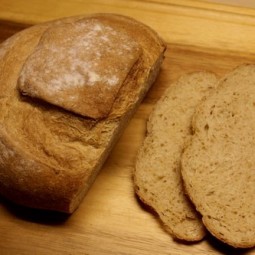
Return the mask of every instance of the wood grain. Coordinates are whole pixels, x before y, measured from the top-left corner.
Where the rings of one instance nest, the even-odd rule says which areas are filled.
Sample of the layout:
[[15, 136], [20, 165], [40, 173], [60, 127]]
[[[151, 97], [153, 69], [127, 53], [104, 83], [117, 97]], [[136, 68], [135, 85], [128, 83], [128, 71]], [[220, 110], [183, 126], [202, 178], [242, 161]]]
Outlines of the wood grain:
[[169, 43], [185, 45], [196, 45], [196, 47], [213, 48], [248, 54], [254, 54], [254, 47], [255, 35], [254, 31], [255, 21], [255, 10], [230, 7], [224, 9], [222, 5], [218, 6], [215, 4], [209, 4], [203, 1], [173, 0], [156, 0], [152, 1], [116, 0], [107, 1], [107, 0], [88, 1], [74, 0], [62, 0], [61, 2], [54, 0], [45, 0], [47, 1], [35, 0], [26, 1], [20, 0], [1, 0], [1, 6], [0, 19], [30, 24], [37, 23], [66, 16], [83, 14], [95, 12], [114, 12], [131, 16], [147, 24], [153, 28]]
[[0, 41], [30, 24], [33, 24], [52, 19], [76, 14], [107, 11], [129, 15], [149, 25], [159, 32], [166, 41], [168, 46], [165, 60], [158, 78], [108, 159], [94, 184], [78, 210], [70, 217], [62, 214], [29, 209], [16, 206], [0, 197], [0, 254], [85, 254], [94, 255], [119, 254], [124, 255], [141, 254], [186, 255], [195, 254], [200, 255], [204, 254], [213, 255], [219, 254], [230, 255], [255, 255], [255, 250], [236, 250], [221, 243], [208, 234], [205, 240], [199, 243], [191, 244], [179, 243], [175, 241], [165, 232], [154, 214], [141, 204], [134, 194], [132, 182], [132, 174], [136, 153], [143, 140], [145, 133], [146, 120], [154, 105], [167, 87], [182, 74], [198, 70], [207, 70], [212, 71], [221, 76], [239, 64], [255, 62], [255, 11], [251, 9], [239, 8], [198, 1], [181, 0], [129, 1], [120, 0], [106, 1], [87, 1], [71, 0], [56, 1], [50, 0], [42, 1], [0, 0]]

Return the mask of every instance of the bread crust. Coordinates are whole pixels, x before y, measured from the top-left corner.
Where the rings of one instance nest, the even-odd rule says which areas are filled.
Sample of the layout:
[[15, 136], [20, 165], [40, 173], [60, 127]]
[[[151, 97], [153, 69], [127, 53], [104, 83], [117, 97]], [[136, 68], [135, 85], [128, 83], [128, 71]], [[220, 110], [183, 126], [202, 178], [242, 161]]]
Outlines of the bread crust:
[[[1, 85], [0, 100], [1, 113], [0, 114], [0, 194], [16, 203], [31, 207], [72, 213], [79, 205], [87, 191], [95, 179], [102, 165], [144, 96], [158, 75], [166, 46], [156, 33], [148, 27], [130, 18], [119, 15], [109, 14], [95, 14], [88, 16], [71, 17], [34, 26], [23, 31], [13, 36], [0, 46], [0, 81]], [[26, 59], [38, 43], [44, 31], [48, 28], [58, 24], [70, 23], [90, 17], [104, 20], [121, 27], [133, 36], [141, 46], [143, 53], [139, 60], [131, 69], [118, 93], [108, 117], [101, 119], [92, 119], [79, 116], [39, 100], [36, 100], [22, 96], [17, 89], [17, 83], [20, 71]]]
[[98, 119], [107, 117], [117, 96], [119, 90], [127, 77], [129, 72], [139, 60], [142, 56], [142, 49], [140, 45], [134, 38], [129, 29], [125, 29], [117, 24], [115, 20], [102, 18], [90, 17], [66, 24], [55, 24], [44, 31], [38, 43], [24, 63], [18, 81], [18, 87], [22, 94], [43, 100], [49, 103], [81, 115], [87, 117]]

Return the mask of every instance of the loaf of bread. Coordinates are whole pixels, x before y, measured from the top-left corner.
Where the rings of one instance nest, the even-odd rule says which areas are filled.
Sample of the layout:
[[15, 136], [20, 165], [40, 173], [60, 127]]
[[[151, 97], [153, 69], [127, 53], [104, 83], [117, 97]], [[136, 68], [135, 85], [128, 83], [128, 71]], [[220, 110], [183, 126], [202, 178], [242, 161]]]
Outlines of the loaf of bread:
[[182, 158], [182, 175], [187, 192], [197, 209], [202, 215], [203, 222], [207, 229], [217, 238], [226, 243], [235, 247], [246, 248], [255, 246], [255, 135], [255, 65], [244, 65], [237, 68], [223, 79], [220, 83], [218, 88], [198, 107], [194, 116], [193, 123], [194, 135], [190, 144], [186, 149]]
[[153, 30], [143, 24], [127, 17], [111, 14], [96, 14], [85, 17], [73, 17], [33, 26], [11, 37], [0, 46], [0, 194], [16, 203], [31, 207], [72, 213], [78, 206], [97, 175], [103, 163], [126, 125], [158, 74], [165, 49], [165, 44]]
[[183, 188], [180, 170], [180, 162], [183, 149], [191, 138], [191, 120], [196, 107], [202, 100], [206, 96], [214, 89], [217, 84], [217, 79], [214, 74], [207, 72], [198, 72], [185, 75], [167, 89], [162, 97], [157, 103], [151, 115], [147, 124], [147, 134], [143, 144], [138, 154], [134, 176], [135, 190], [141, 200], [153, 208], [157, 213], [167, 231], [175, 238], [190, 241], [197, 241], [202, 239], [206, 232], [199, 215], [189, 200], [186, 196]]

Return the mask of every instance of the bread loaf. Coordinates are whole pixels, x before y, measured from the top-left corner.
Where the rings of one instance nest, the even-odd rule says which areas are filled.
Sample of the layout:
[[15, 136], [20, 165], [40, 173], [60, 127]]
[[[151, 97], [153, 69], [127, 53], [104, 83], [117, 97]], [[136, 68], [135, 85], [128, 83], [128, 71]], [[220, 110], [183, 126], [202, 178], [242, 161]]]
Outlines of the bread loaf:
[[223, 79], [214, 93], [205, 100], [198, 108], [194, 116], [193, 123], [194, 135], [190, 144], [186, 149], [182, 158], [182, 175], [186, 189], [190, 197], [197, 209], [202, 215], [203, 222], [209, 231], [217, 238], [226, 243], [235, 247], [246, 248], [255, 246], [255, 142], [255, 82], [255, 65], [244, 65], [237, 68]]
[[80, 16], [49, 22], [31, 27], [11, 37], [0, 46], [0, 194], [16, 203], [31, 207], [72, 213], [78, 206], [97, 175], [103, 163], [126, 125], [158, 74], [166, 46], [153, 30], [137, 21], [127, 17], [111, 14], [95, 14], [87, 17]]
[[196, 107], [206, 95], [208, 95], [217, 83], [217, 79], [214, 74], [207, 72], [198, 72], [183, 76], [176, 82], [167, 89], [162, 97], [157, 103], [151, 115], [147, 124], [147, 135], [143, 144], [138, 154], [134, 176], [135, 190], [141, 200], [150, 206], [157, 212], [167, 231], [175, 238], [190, 241], [197, 241], [202, 239], [205, 234], [205, 230], [199, 215], [185, 194], [182, 183], [180, 169], [180, 162], [183, 149], [189, 141], [191, 137], [191, 119]]

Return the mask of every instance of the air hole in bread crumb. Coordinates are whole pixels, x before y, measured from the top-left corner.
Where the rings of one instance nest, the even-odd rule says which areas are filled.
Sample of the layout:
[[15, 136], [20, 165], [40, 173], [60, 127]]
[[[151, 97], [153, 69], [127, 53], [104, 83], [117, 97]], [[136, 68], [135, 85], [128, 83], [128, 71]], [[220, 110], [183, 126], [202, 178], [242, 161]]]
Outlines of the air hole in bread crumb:
[[224, 237], [224, 234], [221, 232], [219, 232], [220, 235]]
[[204, 128], [207, 132], [209, 129], [209, 125], [207, 123], [204, 127]]
[[211, 191], [207, 193], [206, 196], [210, 196], [214, 194], [216, 192], [213, 191]]
[[143, 188], [143, 190], [146, 194], [148, 190], [147, 189], [147, 188]]
[[210, 115], [212, 115], [215, 107], [215, 105], [212, 105], [211, 108]]

